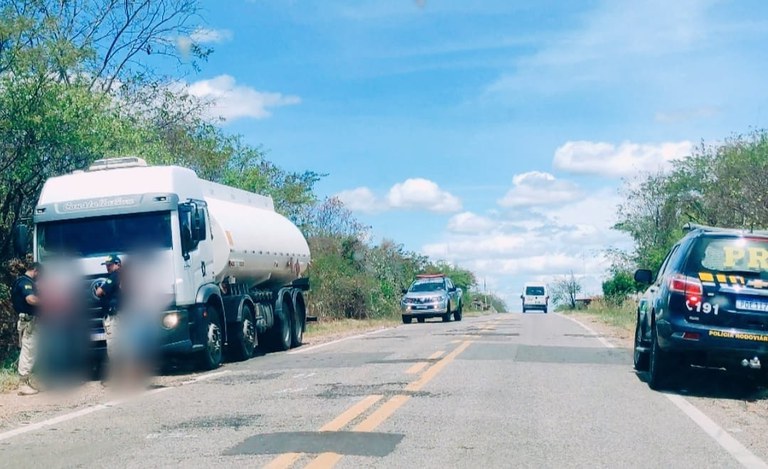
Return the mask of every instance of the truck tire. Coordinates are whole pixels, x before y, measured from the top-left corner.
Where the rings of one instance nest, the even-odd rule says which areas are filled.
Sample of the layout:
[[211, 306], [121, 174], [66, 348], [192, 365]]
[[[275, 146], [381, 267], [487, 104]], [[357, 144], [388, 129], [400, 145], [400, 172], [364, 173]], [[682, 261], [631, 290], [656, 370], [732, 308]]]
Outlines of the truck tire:
[[220, 316], [218, 310], [215, 306], [209, 305], [206, 307], [207, 313], [203, 319], [203, 324], [206, 335], [205, 349], [199, 352], [198, 361], [198, 367], [203, 370], [212, 370], [217, 368], [221, 365], [223, 356], [223, 344], [222, 331], [220, 325]]
[[445, 322], [450, 322], [451, 318], [451, 313], [449, 312], [442, 315], [442, 321]]
[[306, 313], [306, 309], [303, 300], [303, 296], [299, 293], [294, 295], [295, 301], [291, 302], [292, 319], [291, 330], [291, 347], [294, 348], [301, 346], [303, 342], [303, 335], [305, 327]]
[[273, 326], [271, 336], [271, 347], [273, 351], [286, 351], [290, 349], [291, 343], [291, 337], [292, 333], [290, 307], [286, 303], [284, 298], [282, 298], [277, 301], [282, 303], [280, 308], [275, 310], [275, 323]]
[[256, 327], [253, 310], [251, 306], [247, 304], [243, 306], [243, 315], [242, 322], [236, 325], [235, 336], [231, 347], [232, 359], [239, 361], [244, 361], [253, 357], [255, 349], [258, 343], [256, 331]]
[[402, 322], [405, 324], [411, 324], [413, 318], [411, 317], [413, 316], [406, 315], [402, 315]]

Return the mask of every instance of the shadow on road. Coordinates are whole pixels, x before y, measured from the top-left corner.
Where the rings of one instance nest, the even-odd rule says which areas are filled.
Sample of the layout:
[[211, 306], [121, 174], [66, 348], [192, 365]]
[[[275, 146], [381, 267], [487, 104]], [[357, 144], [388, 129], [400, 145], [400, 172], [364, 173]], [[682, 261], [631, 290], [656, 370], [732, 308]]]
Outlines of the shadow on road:
[[[663, 391], [684, 396], [735, 400], [752, 402], [768, 400], [768, 384], [764, 381], [760, 383], [751, 377], [727, 372], [721, 369], [691, 367], [681, 371]], [[648, 374], [644, 372], [635, 372], [638, 378], [643, 382], [648, 384]]]

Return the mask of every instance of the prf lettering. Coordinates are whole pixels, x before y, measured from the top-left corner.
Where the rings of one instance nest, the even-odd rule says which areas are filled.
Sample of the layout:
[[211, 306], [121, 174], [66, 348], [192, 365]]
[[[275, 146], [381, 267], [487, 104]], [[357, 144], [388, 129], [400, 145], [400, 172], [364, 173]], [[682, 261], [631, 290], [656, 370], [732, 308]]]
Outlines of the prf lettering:
[[724, 253], [725, 257], [724, 262], [724, 267], [729, 268], [735, 267], [738, 263], [746, 258], [747, 262], [747, 268], [757, 270], [768, 270], [768, 249], [757, 247], [744, 248], [733, 246], [724, 246]]

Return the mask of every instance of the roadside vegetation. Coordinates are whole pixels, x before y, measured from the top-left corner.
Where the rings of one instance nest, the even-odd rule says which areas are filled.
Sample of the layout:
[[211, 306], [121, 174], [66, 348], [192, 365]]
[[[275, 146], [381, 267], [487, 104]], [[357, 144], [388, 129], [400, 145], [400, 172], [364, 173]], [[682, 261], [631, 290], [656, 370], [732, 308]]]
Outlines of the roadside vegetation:
[[[11, 231], [18, 224], [27, 224], [45, 179], [85, 167], [98, 158], [131, 155], [142, 157], [150, 164], [176, 164], [194, 169], [202, 178], [272, 196], [277, 210], [298, 225], [308, 238], [314, 258], [309, 273], [313, 290], [308, 296], [310, 314], [320, 317], [320, 326], [310, 326], [310, 337], [326, 328], [354, 328], [355, 320], [388, 320], [398, 315], [400, 294], [417, 273], [446, 272], [465, 293], [466, 305], [474, 304], [475, 276], [469, 271], [412, 253], [393, 240], [370, 243], [370, 227], [362, 225], [338, 199], [319, 197], [314, 185], [328, 175], [317, 170], [287, 171], [268, 160], [267, 150], [223, 129], [215, 116], [211, 118], [212, 102], [190, 95], [184, 85], [189, 74], [202, 68], [212, 51], [205, 42], [204, 12], [199, 0], [161, 0], [150, 2], [116, 2], [108, 0], [0, 0], [0, 357], [7, 366], [16, 348], [15, 316], [9, 304], [9, 287], [15, 274], [7, 268], [12, 256]], [[331, 326], [330, 319], [342, 320]]]
[[[611, 324], [632, 329], [634, 325], [636, 309], [636, 294], [647, 287], [634, 281], [634, 270], [644, 268], [657, 272], [670, 248], [684, 235], [683, 228], [685, 223], [749, 230], [768, 230], [768, 152], [768, 130], [754, 130], [746, 134], [735, 135], [715, 144], [701, 144], [687, 157], [674, 161], [669, 171], [637, 175], [634, 179], [625, 181], [622, 191], [624, 201], [618, 208], [618, 222], [613, 229], [629, 234], [636, 243], [632, 252], [610, 251], [612, 266], [602, 286], [602, 298], [592, 300], [586, 308], [581, 308], [576, 302], [562, 301], [566, 310], [581, 310], [599, 317]], [[577, 287], [561, 288], [566, 293]], [[563, 278], [563, 286], [568, 286], [567, 278]]]

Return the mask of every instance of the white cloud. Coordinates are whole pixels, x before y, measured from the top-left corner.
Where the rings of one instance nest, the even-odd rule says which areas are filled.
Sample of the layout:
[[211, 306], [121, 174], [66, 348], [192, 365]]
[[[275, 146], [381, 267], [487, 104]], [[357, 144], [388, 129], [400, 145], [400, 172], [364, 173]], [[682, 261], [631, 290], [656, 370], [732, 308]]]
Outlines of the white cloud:
[[577, 186], [570, 182], [556, 179], [553, 175], [545, 172], [533, 171], [513, 176], [513, 186], [498, 203], [502, 206], [509, 207], [539, 206], [567, 202], [579, 197], [582, 193]]
[[219, 30], [204, 28], [199, 28], [188, 35], [179, 36], [175, 38], [175, 44], [181, 56], [186, 59], [190, 59], [193, 44], [201, 44], [220, 43], [228, 41], [232, 39], [233, 35], [231, 31], [223, 29]]
[[486, 217], [481, 216], [471, 212], [463, 212], [452, 216], [448, 223], [448, 230], [455, 233], [471, 233], [486, 232], [498, 225], [492, 220]]
[[375, 212], [381, 209], [381, 203], [370, 189], [366, 187], [359, 187], [357, 188], [343, 191], [336, 194], [337, 198], [342, 201], [346, 208], [352, 211], [365, 212]]
[[232, 32], [230, 30], [222, 29], [217, 29], [199, 28], [190, 34], [190, 39], [195, 43], [201, 44], [208, 43], [219, 43], [231, 40], [233, 36]]
[[435, 182], [421, 178], [412, 178], [400, 183], [395, 184], [389, 191], [387, 197], [387, 201], [390, 207], [395, 208], [425, 209], [430, 211], [441, 212], [454, 212], [461, 209], [461, 203], [459, 199], [448, 192], [441, 189]]
[[641, 144], [629, 142], [624, 142], [617, 146], [607, 142], [575, 141], [569, 141], [556, 150], [553, 163], [555, 168], [573, 173], [598, 175], [612, 177], [628, 176], [640, 172], [654, 171], [667, 168], [671, 161], [690, 155], [694, 145], [690, 141], [672, 142], [666, 142], [658, 144]]
[[349, 210], [361, 212], [373, 212], [396, 209], [412, 209], [436, 212], [455, 212], [461, 210], [462, 205], [460, 200], [448, 192], [443, 190], [433, 181], [421, 178], [412, 178], [393, 185], [385, 196], [380, 198], [375, 195], [372, 190], [366, 187], [360, 187], [339, 192], [336, 196], [343, 202]]
[[213, 104], [210, 111], [213, 117], [221, 117], [229, 121], [246, 117], [259, 119], [269, 117], [271, 108], [298, 104], [302, 101], [298, 96], [286, 95], [279, 93], [258, 91], [250, 87], [237, 84], [234, 78], [229, 75], [220, 75], [211, 79], [194, 82], [188, 86], [188, 90], [191, 95], [206, 100], [210, 100]]

